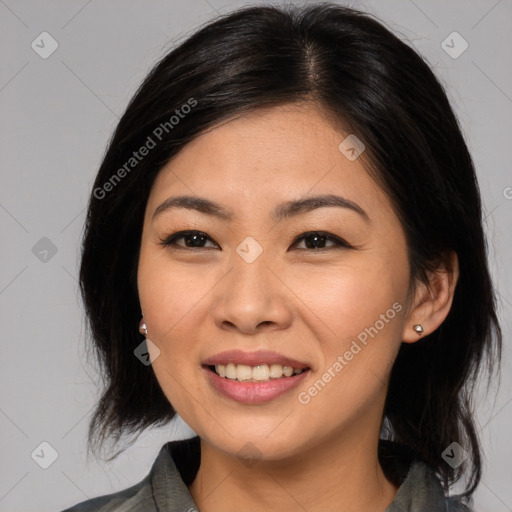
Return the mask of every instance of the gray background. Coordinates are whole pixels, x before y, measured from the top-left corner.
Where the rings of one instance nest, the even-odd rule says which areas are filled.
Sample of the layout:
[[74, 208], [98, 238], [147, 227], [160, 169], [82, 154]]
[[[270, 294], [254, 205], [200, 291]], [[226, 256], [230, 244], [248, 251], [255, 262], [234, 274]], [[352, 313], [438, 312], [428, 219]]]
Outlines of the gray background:
[[[191, 434], [181, 422], [143, 434], [135, 444], [111, 463], [86, 459], [85, 440], [87, 424], [97, 396], [98, 374], [88, 358], [82, 311], [77, 289], [79, 246], [87, 198], [108, 139], [133, 92], [149, 69], [166, 51], [212, 17], [248, 3], [241, 0], [107, 1], [94, 0], [28, 1], [0, 0], [0, 93], [1, 167], [0, 220], [2, 233], [0, 287], [2, 337], [0, 411], [1, 446], [0, 511], [57, 511], [83, 500], [130, 486], [144, 478], [164, 442]], [[374, 13], [422, 52], [440, 76], [457, 111], [477, 167], [486, 209], [491, 267], [500, 293], [500, 310], [505, 336], [504, 376], [496, 400], [493, 390], [479, 401], [478, 418], [486, 451], [486, 471], [475, 501], [479, 512], [512, 511], [512, 490], [510, 483], [512, 392], [510, 349], [512, 288], [511, 253], [512, 174], [510, 168], [512, 109], [512, 4], [511, 0], [453, 1], [397, 0], [384, 2], [354, 2], [350, 4]], [[470, 45], [456, 60], [445, 52], [440, 43], [456, 30]], [[59, 43], [56, 51], [44, 60], [30, 45], [45, 30]], [[48, 442], [59, 455], [52, 465], [43, 470], [30, 455], [43, 443]], [[45, 52], [50, 48], [49, 39], [45, 39]]]

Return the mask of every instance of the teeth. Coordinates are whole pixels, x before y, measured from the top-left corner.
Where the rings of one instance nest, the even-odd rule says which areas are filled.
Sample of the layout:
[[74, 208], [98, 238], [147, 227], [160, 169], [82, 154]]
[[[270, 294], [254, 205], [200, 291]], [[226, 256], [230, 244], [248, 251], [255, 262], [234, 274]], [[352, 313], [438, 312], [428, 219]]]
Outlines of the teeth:
[[287, 377], [291, 377], [289, 376], [293, 375], [294, 370], [293, 368], [288, 366], [284, 366], [283, 369], [283, 374]]
[[236, 376], [237, 380], [243, 381], [247, 380], [251, 380], [252, 376], [252, 369], [250, 366], [246, 365], [236, 365]]
[[234, 380], [245, 381], [266, 381], [270, 379], [275, 379], [284, 377], [289, 377], [293, 375], [302, 373], [304, 369], [295, 368], [288, 366], [284, 366], [277, 364], [268, 365], [264, 364], [253, 366], [230, 363], [226, 365], [215, 365], [215, 371], [219, 376]]
[[236, 379], [237, 377], [237, 369], [235, 364], [229, 363], [231, 364], [226, 365], [226, 377], [230, 379]]
[[283, 373], [283, 365], [273, 364], [270, 366], [270, 377], [273, 378], [278, 378], [282, 377]]
[[265, 380], [266, 380], [270, 377], [270, 373], [269, 368], [267, 364], [263, 364], [252, 367], [252, 379], [260, 381]]

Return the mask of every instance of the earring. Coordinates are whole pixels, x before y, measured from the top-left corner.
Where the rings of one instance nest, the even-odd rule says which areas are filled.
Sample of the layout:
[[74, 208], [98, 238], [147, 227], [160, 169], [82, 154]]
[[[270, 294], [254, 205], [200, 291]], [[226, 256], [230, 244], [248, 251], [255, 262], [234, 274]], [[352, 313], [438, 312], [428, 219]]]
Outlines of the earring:
[[421, 335], [424, 331], [423, 326], [421, 324], [417, 324], [413, 326], [414, 331], [419, 335]]
[[143, 318], [142, 318], [139, 324], [139, 332], [144, 335], [147, 336], [147, 327], [145, 322]]

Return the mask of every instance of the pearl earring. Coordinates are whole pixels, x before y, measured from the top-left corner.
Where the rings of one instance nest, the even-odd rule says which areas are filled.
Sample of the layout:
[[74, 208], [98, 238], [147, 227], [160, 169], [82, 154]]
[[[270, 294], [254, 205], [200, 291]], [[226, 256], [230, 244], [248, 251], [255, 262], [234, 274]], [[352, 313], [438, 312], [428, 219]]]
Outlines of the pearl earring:
[[417, 324], [413, 326], [414, 331], [419, 335], [421, 335], [424, 331], [423, 326], [421, 324]]
[[145, 322], [143, 318], [142, 318], [139, 324], [139, 332], [144, 335], [147, 336], [147, 327]]

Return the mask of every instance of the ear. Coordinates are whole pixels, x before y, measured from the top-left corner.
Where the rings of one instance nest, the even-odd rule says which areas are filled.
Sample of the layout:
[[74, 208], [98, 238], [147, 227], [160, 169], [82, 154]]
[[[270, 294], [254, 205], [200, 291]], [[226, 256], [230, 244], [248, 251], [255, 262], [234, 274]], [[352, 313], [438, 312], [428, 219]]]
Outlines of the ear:
[[[414, 343], [437, 329], [445, 319], [450, 311], [459, 274], [459, 267], [457, 254], [453, 251], [449, 251], [439, 263], [436, 269], [427, 273], [428, 283], [417, 281], [412, 304], [408, 313], [407, 319], [402, 337], [404, 343]], [[422, 326], [423, 331], [419, 333], [413, 328], [418, 325]]]

